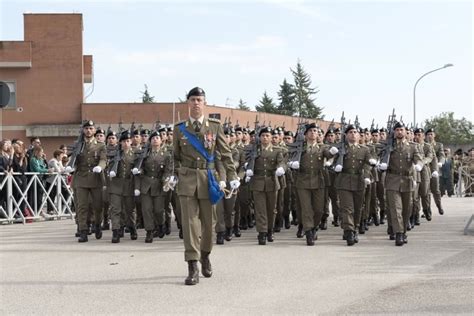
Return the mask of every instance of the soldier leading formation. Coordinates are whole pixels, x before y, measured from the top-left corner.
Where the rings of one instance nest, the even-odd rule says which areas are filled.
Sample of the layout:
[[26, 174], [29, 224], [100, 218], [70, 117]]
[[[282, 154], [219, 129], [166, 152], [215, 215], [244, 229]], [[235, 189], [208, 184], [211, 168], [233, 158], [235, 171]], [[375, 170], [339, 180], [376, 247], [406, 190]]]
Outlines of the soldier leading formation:
[[127, 232], [132, 240], [138, 239], [138, 229], [145, 229], [145, 243], [152, 243], [155, 238], [163, 238], [171, 232], [172, 212], [177, 223], [180, 238], [184, 240], [185, 260], [188, 264], [188, 275], [184, 284], [193, 285], [199, 282], [199, 261], [203, 277], [211, 277], [213, 272], [210, 257], [214, 242], [220, 245], [242, 236], [243, 232], [256, 226], [258, 245], [275, 242], [278, 231], [296, 226], [296, 238], [305, 238], [307, 246], [314, 246], [322, 231], [327, 229], [331, 209], [333, 226], [342, 228], [342, 238], [349, 247], [359, 243], [359, 236], [366, 233], [371, 225], [377, 226], [387, 224], [387, 234], [397, 247], [408, 243], [407, 233], [421, 223], [420, 218], [432, 221], [431, 195], [440, 215], [444, 215], [439, 184], [440, 171], [447, 162], [442, 144], [437, 141], [434, 129], [409, 128], [392, 113], [385, 128], [360, 128], [357, 117], [353, 124], [346, 124], [344, 114], [339, 125], [332, 123], [325, 132], [316, 124], [300, 120], [297, 133], [256, 121], [253, 128], [232, 123], [226, 119], [224, 123], [204, 116], [203, 109], [206, 102], [204, 90], [197, 87], [188, 92], [187, 99], [191, 117], [172, 126], [167, 126], [156, 123], [152, 131], [132, 126], [127, 130], [120, 125], [120, 131], [96, 129], [93, 121], [86, 121], [82, 126], [80, 136], [74, 145], [66, 170], [72, 174], [79, 242], [87, 242], [90, 234], [94, 233], [96, 239], [102, 239], [102, 230], [112, 229], [112, 243], [119, 243]]

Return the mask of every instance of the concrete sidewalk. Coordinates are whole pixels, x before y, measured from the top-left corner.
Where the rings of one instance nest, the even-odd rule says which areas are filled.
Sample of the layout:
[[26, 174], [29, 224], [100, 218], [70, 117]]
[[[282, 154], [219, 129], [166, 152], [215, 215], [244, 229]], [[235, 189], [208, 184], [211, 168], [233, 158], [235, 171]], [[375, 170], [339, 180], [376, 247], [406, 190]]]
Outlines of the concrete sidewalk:
[[464, 226], [473, 213], [473, 198], [443, 198], [445, 215], [441, 216], [435, 213], [431, 222], [422, 219], [422, 225], [408, 233], [408, 244], [401, 247], [395, 247], [386, 234], [387, 225], [372, 226], [354, 247], [347, 247], [342, 239], [342, 230], [331, 226], [319, 234], [319, 239], [314, 247], [307, 247], [304, 239], [296, 239], [296, 227], [277, 233], [275, 242], [262, 246], [257, 245], [255, 230], [243, 231], [243, 236], [221, 246], [215, 246], [211, 258], [214, 270], [213, 278], [201, 278], [198, 286], [184, 286], [187, 269], [182, 241], [178, 239], [176, 229], [171, 235], [148, 244], [144, 243], [144, 231], [140, 229], [138, 241], [131, 241], [127, 235], [119, 244], [110, 244], [111, 231], [105, 232], [102, 241], [91, 236], [89, 243], [79, 244], [74, 236], [75, 226], [73, 220], [69, 220], [0, 226], [0, 314], [38, 314], [49, 315], [90, 314], [282, 314], [462, 314], [471, 315], [474, 309], [473, 234], [463, 235]]

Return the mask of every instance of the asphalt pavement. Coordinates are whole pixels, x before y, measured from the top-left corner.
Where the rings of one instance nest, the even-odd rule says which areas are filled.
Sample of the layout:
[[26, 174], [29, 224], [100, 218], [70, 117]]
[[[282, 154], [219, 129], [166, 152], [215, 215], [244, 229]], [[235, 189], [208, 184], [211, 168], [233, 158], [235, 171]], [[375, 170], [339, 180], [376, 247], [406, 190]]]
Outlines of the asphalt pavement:
[[464, 227], [474, 212], [473, 198], [442, 198], [446, 215], [440, 216], [433, 205], [434, 215], [431, 223], [422, 218], [421, 225], [408, 233], [408, 244], [397, 248], [386, 234], [386, 225], [372, 226], [354, 247], [348, 247], [342, 239], [342, 230], [331, 225], [327, 231], [321, 231], [314, 247], [307, 247], [304, 239], [296, 239], [296, 227], [277, 233], [275, 242], [262, 246], [257, 245], [255, 229], [242, 231], [242, 237], [214, 247], [211, 257], [214, 273], [212, 278], [201, 277], [198, 286], [184, 286], [184, 280], [187, 275], [183, 242], [178, 237], [175, 225], [172, 234], [149, 244], [144, 243], [144, 231], [140, 229], [138, 241], [131, 241], [128, 235], [118, 244], [111, 244], [111, 231], [106, 231], [100, 241], [89, 235], [89, 242], [80, 244], [74, 236], [75, 226], [73, 220], [62, 220], [0, 226], [0, 315], [27, 315], [31, 314], [54, 315], [86, 314], [90, 315], [109, 314], [135, 315], [150, 314], [262, 315], [279, 314], [295, 315], [392, 314], [472, 314], [474, 310], [473, 249], [474, 222], [468, 235], [463, 234]]

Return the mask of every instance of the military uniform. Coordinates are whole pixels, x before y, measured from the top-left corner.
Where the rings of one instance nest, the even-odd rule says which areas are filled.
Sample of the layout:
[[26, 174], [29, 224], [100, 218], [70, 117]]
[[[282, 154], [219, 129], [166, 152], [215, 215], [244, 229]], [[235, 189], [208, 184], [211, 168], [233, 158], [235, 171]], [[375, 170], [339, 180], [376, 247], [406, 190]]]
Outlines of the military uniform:
[[433, 159], [433, 151], [431, 145], [425, 142], [418, 144], [419, 148], [421, 160], [423, 165], [423, 169], [419, 173], [420, 178], [419, 185], [417, 192], [414, 197], [414, 216], [413, 221], [419, 223], [420, 200], [421, 201], [422, 209], [425, 214], [428, 220], [431, 220], [431, 214], [427, 214], [430, 212], [429, 197], [429, 187], [431, 175], [430, 169]]
[[[434, 202], [438, 209], [440, 215], [444, 215], [444, 211], [441, 204], [441, 192], [439, 186], [439, 167], [445, 163], [446, 158], [444, 152], [443, 144], [438, 142], [432, 141], [431, 146], [433, 147], [434, 155], [433, 160], [435, 161], [431, 165], [431, 170], [432, 174], [436, 171], [437, 176], [432, 176], [430, 180], [430, 191], [433, 196]], [[431, 130], [427, 130], [426, 133], [427, 133]]]
[[418, 146], [411, 144], [406, 140], [397, 140], [391, 153], [387, 168], [385, 183], [387, 198], [387, 203], [391, 219], [392, 232], [396, 234], [396, 245], [402, 246], [406, 239], [406, 232], [412, 205], [411, 194], [415, 187], [414, 164], [419, 164], [421, 169], [421, 158]]
[[[101, 224], [103, 216], [102, 209], [102, 188], [103, 184], [101, 175], [102, 171], [106, 166], [106, 148], [104, 143], [99, 143], [94, 137], [89, 140], [84, 140], [85, 144], [83, 152], [77, 156], [76, 164], [72, 182], [72, 186], [74, 190], [74, 196], [78, 226], [81, 236], [79, 241], [87, 241], [87, 230], [88, 232], [87, 216], [90, 199], [92, 202], [92, 206], [94, 213], [96, 238], [100, 239], [102, 235], [101, 230]], [[83, 125], [83, 127], [89, 126], [93, 126], [93, 122], [89, 121], [88, 123]], [[93, 172], [98, 166], [101, 172]]]

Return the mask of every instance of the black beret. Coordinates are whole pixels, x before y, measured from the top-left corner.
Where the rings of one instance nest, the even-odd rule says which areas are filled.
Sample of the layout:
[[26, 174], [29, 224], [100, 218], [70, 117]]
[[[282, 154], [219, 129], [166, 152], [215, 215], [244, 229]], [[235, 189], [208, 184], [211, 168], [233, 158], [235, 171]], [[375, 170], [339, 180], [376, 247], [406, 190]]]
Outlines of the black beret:
[[124, 131], [120, 136], [119, 142], [120, 141], [122, 141], [127, 139], [131, 139], [132, 137], [129, 131]]
[[107, 138], [111, 136], [116, 136], [116, 132], [114, 131], [109, 131], [106, 136]]
[[225, 135], [230, 135], [231, 133], [231, 128], [227, 127], [226, 126], [223, 130]]
[[150, 130], [146, 129], [142, 129], [144, 130], [141, 130], [140, 135], [149, 135], [150, 134]]
[[291, 131], [285, 131], [284, 134], [285, 136], [289, 136], [294, 137], [294, 133]]
[[167, 128], [167, 132], [172, 132], [173, 131], [173, 127], [172, 126], [168, 126]]
[[280, 130], [278, 128], [275, 128], [274, 130], [273, 128], [272, 135], [279, 135], [280, 134]]
[[160, 135], [159, 131], [152, 131], [152, 132], [149, 137], [151, 140], [151, 138], [156, 136], [160, 136]]
[[414, 128], [413, 127], [409, 127], [408, 126], [407, 131], [413, 132], [414, 130]]
[[316, 123], [312, 122], [314, 123], [306, 124], [305, 129], [304, 135], [305, 134], [307, 133], [309, 129], [315, 128], [318, 129], [318, 125], [317, 127]]
[[334, 133], [341, 133], [341, 128], [338, 127], [334, 129]]
[[133, 133], [131, 134], [136, 135], [140, 135], [140, 131], [137, 129], [131, 132]]
[[347, 133], [351, 130], [352, 130], [356, 129], [354, 130], [358, 131], [355, 125], [351, 124], [350, 124], [346, 127], [345, 132], [346, 133]]
[[394, 129], [401, 128], [405, 128], [405, 126], [403, 122], [396, 122], [393, 128]]
[[334, 129], [332, 128], [328, 128], [328, 129], [325, 135], [332, 134], [334, 134]]
[[240, 132], [238, 131], [243, 132], [243, 128], [240, 126], [236, 127], [235, 128], [235, 132]]
[[379, 132], [383, 132], [387, 133], [388, 132], [387, 128], [383, 127], [379, 129]]
[[255, 135], [255, 133], [256, 133], [254, 129], [249, 129], [246, 131], [250, 134], [248, 135]]
[[371, 131], [371, 134], [379, 133], [379, 130], [375, 128], [374, 127]]
[[95, 133], [95, 135], [102, 134], [106, 135], [105, 134], [105, 130], [104, 130], [100, 128], [98, 128]]
[[258, 137], [259, 136], [263, 133], [268, 133], [272, 134], [273, 131], [271, 127], [269, 126], [265, 127], [262, 127], [259, 132], [259, 133]]
[[157, 131], [161, 133], [162, 132], [166, 132], [167, 131], [167, 127], [164, 125], [163, 125], [159, 127]]
[[188, 99], [192, 96], [204, 96], [205, 98], [205, 93], [203, 89], [198, 87], [195, 87], [189, 91], [187, 95], [187, 99]]
[[430, 128], [426, 130], [425, 133], [426, 134], [431, 133], [429, 132], [435, 133], [435, 129], [434, 128]]
[[83, 123], [82, 127], [83, 125], [83, 128], [88, 127], [94, 127], [94, 122], [91, 120], [87, 120]]

